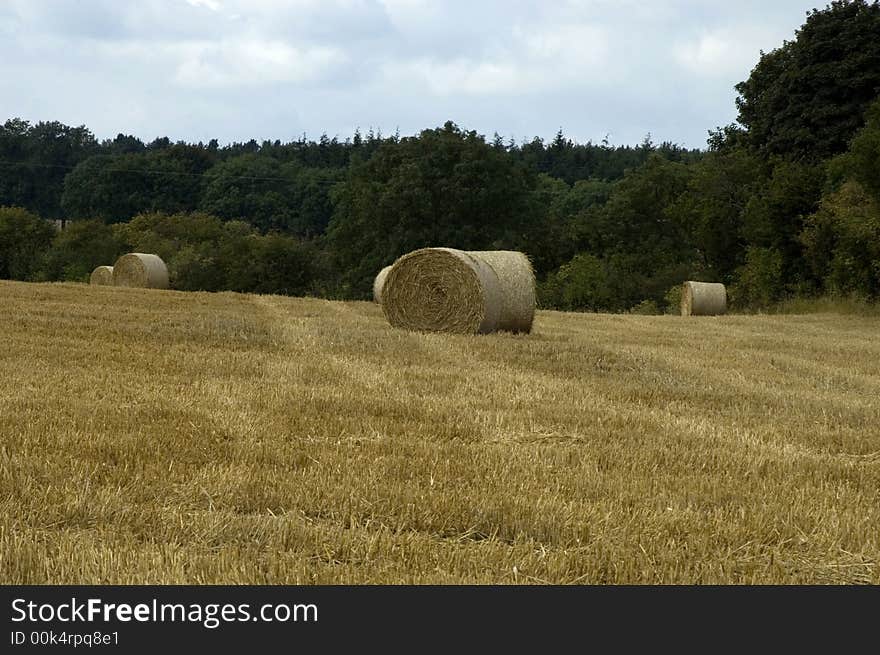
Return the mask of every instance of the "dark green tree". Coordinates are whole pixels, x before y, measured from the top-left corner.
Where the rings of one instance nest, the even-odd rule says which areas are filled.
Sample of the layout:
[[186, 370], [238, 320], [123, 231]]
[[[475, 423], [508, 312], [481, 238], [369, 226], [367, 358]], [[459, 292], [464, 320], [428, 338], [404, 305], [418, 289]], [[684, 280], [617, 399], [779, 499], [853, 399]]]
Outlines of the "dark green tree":
[[754, 248], [770, 249], [782, 258], [782, 281], [794, 291], [808, 291], [810, 277], [802, 259], [803, 251], [799, 236], [804, 226], [805, 219], [817, 210], [825, 177], [825, 165], [784, 160], [771, 161], [772, 172], [768, 178], [755, 188], [742, 213], [742, 236], [745, 243]]
[[748, 79], [736, 86], [739, 123], [747, 129], [746, 142], [768, 155], [777, 155], [792, 159], [823, 159], [845, 151], [850, 139], [863, 124], [866, 107], [880, 94], [880, 3], [863, 0], [836, 0], [824, 9], [811, 11], [802, 27], [796, 32], [795, 39], [768, 53], [763, 53]]
[[200, 209], [223, 218], [244, 220], [264, 231], [278, 230], [308, 237], [319, 235], [325, 230], [332, 214], [331, 187], [342, 178], [342, 171], [338, 169], [304, 167], [294, 160], [285, 162], [265, 154], [246, 154], [228, 160], [213, 167], [205, 176], [205, 189]]
[[580, 213], [578, 229], [581, 252], [544, 283], [543, 303], [552, 302], [555, 297], [567, 309], [596, 309], [625, 310], [647, 300], [660, 304], [669, 287], [679, 283], [697, 267], [697, 252], [690, 240], [688, 232], [676, 219], [673, 207], [688, 185], [689, 173], [686, 165], [670, 161], [653, 152], [643, 165], [633, 170], [614, 186], [607, 201]]
[[742, 149], [733, 148], [713, 152], [691, 166], [691, 175], [687, 189], [669, 210], [671, 214], [679, 225], [686, 231], [698, 254], [700, 267], [709, 279], [729, 281], [734, 270], [743, 263], [746, 241], [743, 231], [744, 213], [749, 202], [759, 187], [766, 181], [767, 170], [759, 158]]
[[98, 155], [85, 160], [69, 173], [64, 181], [63, 207], [70, 218], [98, 218], [107, 223], [123, 222], [142, 212], [157, 212], [172, 213], [196, 210], [201, 195], [202, 175], [211, 166], [212, 156], [207, 151], [181, 144], [156, 146], [152, 143], [150, 148], [142, 152], [119, 155]]
[[345, 271], [343, 282], [354, 296], [366, 298], [376, 272], [402, 254], [421, 247], [441, 245], [466, 249], [522, 249], [530, 253], [529, 239], [540, 227], [543, 209], [535, 203], [536, 175], [501, 151], [494, 148], [475, 132], [463, 131], [449, 121], [444, 127], [425, 131], [418, 136], [385, 143], [366, 161], [353, 164], [346, 181], [335, 194], [336, 208], [328, 233], [328, 242]]
[[0, 205], [12, 205], [21, 206], [37, 213], [45, 218], [64, 219], [61, 202], [64, 179], [68, 172], [81, 161], [98, 151], [98, 144], [90, 131], [83, 126], [71, 127], [58, 122], [41, 122], [34, 125], [18, 119], [10, 119], [0, 129]]
[[849, 147], [848, 151], [830, 164], [830, 177], [840, 180], [845, 178], [857, 182], [880, 202], [880, 98], [870, 106], [866, 114], [866, 126], [856, 134]]

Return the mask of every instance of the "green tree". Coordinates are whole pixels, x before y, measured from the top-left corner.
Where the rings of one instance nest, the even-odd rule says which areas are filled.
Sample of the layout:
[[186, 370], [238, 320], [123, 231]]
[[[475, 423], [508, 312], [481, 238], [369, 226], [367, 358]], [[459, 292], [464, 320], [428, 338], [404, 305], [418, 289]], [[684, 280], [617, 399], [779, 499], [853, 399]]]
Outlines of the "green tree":
[[284, 163], [270, 156], [259, 154], [246, 154], [230, 159], [217, 165], [208, 172], [205, 179], [205, 192], [200, 205], [201, 210], [226, 219], [240, 219], [250, 223], [262, 230], [287, 229], [293, 222], [296, 214], [297, 178], [300, 167], [296, 162]]
[[746, 141], [767, 155], [778, 155], [794, 159], [823, 159], [846, 150], [848, 142], [864, 122], [864, 112], [880, 91], [880, 3], [863, 0], [836, 0], [824, 9], [810, 11], [804, 25], [796, 32], [795, 39], [768, 53], [763, 53], [748, 79], [737, 85], [738, 120], [747, 130]]
[[880, 200], [880, 98], [874, 102], [866, 113], [866, 126], [858, 132], [850, 144], [848, 151], [830, 164], [832, 171], [829, 176], [841, 179], [849, 179], [859, 183], [865, 191], [873, 195], [875, 199]]
[[687, 189], [690, 174], [686, 164], [672, 162], [653, 152], [643, 165], [627, 173], [623, 179], [614, 185], [606, 202], [591, 206], [577, 216], [576, 233], [581, 252], [547, 279], [542, 286], [542, 304], [568, 309], [627, 310], [647, 300], [659, 305], [670, 286], [679, 283], [696, 268], [697, 254], [687, 231], [676, 219], [673, 209], [682, 193]]
[[744, 215], [747, 205], [761, 185], [766, 183], [764, 169], [759, 159], [742, 149], [726, 149], [708, 154], [705, 158], [691, 166], [691, 175], [687, 188], [670, 209], [670, 213], [689, 235], [698, 255], [700, 269], [711, 279], [728, 281], [736, 268], [743, 264], [746, 241], [744, 234]]
[[809, 275], [803, 260], [803, 246], [799, 238], [807, 217], [817, 210], [825, 177], [824, 165], [783, 160], [776, 160], [769, 177], [755, 188], [742, 213], [742, 235], [746, 243], [753, 248], [771, 249], [781, 257], [782, 283], [792, 288], [802, 288], [809, 283]]
[[618, 286], [618, 303], [625, 309], [647, 298], [660, 302], [665, 291], [696, 266], [697, 253], [684, 226], [677, 221], [673, 209], [677, 200], [688, 187], [690, 172], [685, 164], [668, 161], [658, 154], [652, 154], [642, 166], [629, 172], [614, 188], [607, 202], [590, 214], [591, 221], [584, 233], [586, 237], [586, 250], [607, 260], [615, 275], [626, 281]]
[[41, 122], [34, 125], [19, 119], [11, 119], [0, 127], [0, 205], [14, 205], [24, 207], [46, 218], [63, 219], [64, 215], [60, 202], [63, 188], [63, 181], [70, 169], [86, 158], [98, 151], [98, 145], [92, 133], [83, 126], [71, 127], [58, 122]]
[[242, 219], [264, 231], [279, 230], [309, 237], [324, 233], [332, 213], [331, 187], [343, 177], [340, 169], [304, 167], [295, 161], [285, 162], [265, 154], [245, 154], [227, 160], [213, 167], [205, 176], [205, 190], [200, 206], [202, 210], [226, 219]]
[[98, 218], [107, 223], [126, 222], [139, 213], [152, 212], [175, 213], [196, 210], [201, 193], [202, 175], [210, 164], [210, 156], [193, 147], [182, 145], [170, 145], [166, 147], [156, 147], [142, 152], [119, 155], [97, 155], [82, 162], [65, 177], [62, 205], [70, 218]]
[[494, 148], [475, 132], [465, 132], [449, 121], [443, 128], [422, 131], [419, 136], [385, 143], [368, 160], [354, 162], [344, 183], [334, 196], [336, 206], [328, 233], [328, 242], [345, 271], [342, 283], [355, 297], [367, 297], [376, 272], [402, 254], [421, 247], [441, 245], [466, 249], [523, 249], [529, 252], [529, 239], [539, 231], [543, 210], [535, 202], [536, 175], [501, 151]]

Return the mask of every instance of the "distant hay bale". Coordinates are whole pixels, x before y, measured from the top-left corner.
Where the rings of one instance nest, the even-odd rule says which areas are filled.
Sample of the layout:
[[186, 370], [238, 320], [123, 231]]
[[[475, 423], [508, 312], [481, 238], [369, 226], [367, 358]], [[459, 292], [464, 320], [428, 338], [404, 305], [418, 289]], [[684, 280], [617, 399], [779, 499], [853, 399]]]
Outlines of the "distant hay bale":
[[90, 275], [90, 285], [113, 285], [113, 266], [97, 266]]
[[391, 326], [420, 331], [483, 334], [500, 330], [530, 333], [535, 311], [535, 279], [531, 264], [523, 253], [511, 251], [464, 251], [447, 248], [424, 248], [410, 253], [398, 259], [387, 273], [382, 290], [382, 308]]
[[687, 281], [682, 285], [681, 304], [681, 316], [702, 315], [707, 316], [725, 314], [727, 307], [727, 295], [725, 286], [720, 283], [708, 283], [692, 281]]
[[130, 253], [119, 257], [113, 267], [113, 282], [114, 286], [163, 289], [169, 288], [169, 279], [167, 267], [161, 258], [154, 254]]
[[374, 302], [381, 304], [382, 300], [382, 292], [388, 272], [391, 270], [391, 266], [383, 267], [375, 277], [373, 285], [373, 296]]

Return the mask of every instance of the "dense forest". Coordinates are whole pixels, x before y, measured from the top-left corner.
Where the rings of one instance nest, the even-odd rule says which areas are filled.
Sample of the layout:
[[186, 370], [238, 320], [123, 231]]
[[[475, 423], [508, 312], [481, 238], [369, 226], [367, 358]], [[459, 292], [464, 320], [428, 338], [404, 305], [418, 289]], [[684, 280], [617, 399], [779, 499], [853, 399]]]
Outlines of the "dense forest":
[[740, 309], [763, 307], [792, 296], [838, 295], [873, 300], [880, 298], [880, 7], [876, 0], [845, 0], [811, 12], [792, 40], [761, 56], [747, 79], [736, 86], [738, 122], [710, 131], [706, 150], [689, 150], [670, 143], [654, 144], [649, 134], [637, 147], [573, 142], [560, 131], [552, 141], [513, 142], [468, 131], [451, 122], [411, 137], [356, 132], [351, 138], [219, 144], [173, 142], [163, 137], [148, 143], [129, 135], [99, 142], [87, 127], [9, 119], [0, 128], [0, 279], [85, 281], [93, 268], [131, 250], [157, 253], [168, 263], [174, 288], [186, 290], [230, 290], [354, 299], [368, 298], [374, 274], [401, 254], [423, 246], [443, 245], [465, 249], [517, 249], [529, 254], [538, 276], [540, 305], [564, 309], [658, 312], [673, 304], [676, 286], [684, 279], [719, 280], [729, 285], [732, 304]]

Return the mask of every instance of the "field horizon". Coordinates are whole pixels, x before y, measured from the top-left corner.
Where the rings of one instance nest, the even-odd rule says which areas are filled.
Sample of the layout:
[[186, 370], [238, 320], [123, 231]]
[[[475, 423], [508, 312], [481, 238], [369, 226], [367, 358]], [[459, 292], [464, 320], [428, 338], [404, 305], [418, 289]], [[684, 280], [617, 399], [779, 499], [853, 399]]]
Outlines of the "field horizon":
[[390, 328], [376, 304], [231, 293], [199, 293], [0, 281], [0, 580], [6, 584], [795, 584], [879, 584], [880, 569], [880, 317], [849, 314], [783, 314], [694, 317], [538, 312], [532, 333], [471, 336], [411, 333]]

